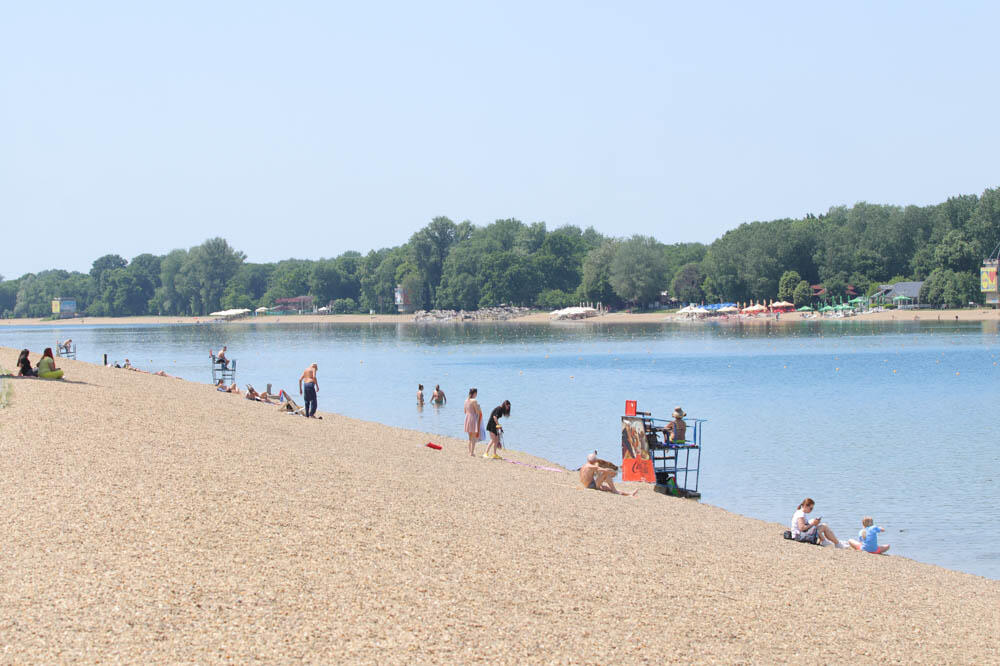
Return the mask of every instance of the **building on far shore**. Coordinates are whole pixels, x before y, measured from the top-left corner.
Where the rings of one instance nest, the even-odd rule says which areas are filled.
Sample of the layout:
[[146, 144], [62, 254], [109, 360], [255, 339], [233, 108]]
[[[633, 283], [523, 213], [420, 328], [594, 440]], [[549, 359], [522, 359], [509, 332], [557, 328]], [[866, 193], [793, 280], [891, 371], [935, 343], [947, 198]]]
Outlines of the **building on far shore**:
[[904, 309], [918, 307], [928, 307], [920, 304], [920, 290], [924, 281], [908, 281], [904, 282], [898, 282], [891, 285], [885, 284], [879, 285], [879, 290], [874, 293], [871, 298], [873, 302], [879, 302], [889, 304], [895, 304]]
[[401, 285], [397, 285], [394, 292], [394, 298], [395, 304], [399, 313], [408, 314], [414, 312], [414, 308], [410, 300], [409, 293], [407, 289]]

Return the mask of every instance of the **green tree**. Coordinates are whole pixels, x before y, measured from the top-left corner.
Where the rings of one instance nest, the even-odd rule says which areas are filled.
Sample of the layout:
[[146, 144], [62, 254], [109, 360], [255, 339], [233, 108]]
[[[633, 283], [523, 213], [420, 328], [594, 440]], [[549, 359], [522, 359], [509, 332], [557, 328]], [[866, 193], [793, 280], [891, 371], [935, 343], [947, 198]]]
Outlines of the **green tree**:
[[797, 271], [791, 270], [783, 273], [779, 281], [777, 297], [781, 301], [793, 301], [796, 286], [803, 280]]
[[615, 292], [611, 284], [611, 267], [619, 246], [619, 241], [612, 239], [607, 239], [599, 246], [589, 251], [583, 263], [581, 290], [586, 299], [594, 302], [598, 302], [611, 306], [620, 305], [621, 300]]
[[320, 260], [313, 265], [308, 282], [310, 292], [320, 305], [326, 305], [341, 297], [345, 278], [334, 261]]
[[181, 249], [172, 251], [162, 258], [160, 264], [160, 286], [155, 291], [154, 296], [148, 307], [150, 313], [166, 315], [182, 315], [191, 313], [189, 300], [184, 292], [186, 285], [181, 271], [187, 259], [188, 251]]
[[611, 265], [610, 282], [615, 292], [620, 298], [644, 307], [649, 303], [658, 299], [660, 293], [664, 288], [666, 263], [662, 245], [653, 238], [639, 235], [635, 235], [619, 245]]
[[309, 281], [312, 272], [313, 262], [302, 260], [291, 259], [278, 262], [270, 276], [268, 283], [268, 288], [261, 300], [263, 304], [269, 306], [274, 304], [278, 299], [302, 296], [309, 294]]
[[262, 299], [267, 290], [270, 277], [274, 270], [274, 264], [244, 263], [238, 267], [235, 275], [229, 280], [223, 293], [221, 307], [225, 309], [237, 309], [241, 308], [254, 309], [262, 305]]
[[152, 254], [144, 253], [133, 258], [127, 267], [129, 274], [134, 278], [140, 289], [142, 305], [136, 310], [136, 314], [143, 314], [147, 312], [148, 304], [153, 298], [157, 290], [161, 285], [161, 268], [162, 258]]
[[955, 271], [945, 268], [938, 268], [931, 273], [921, 286], [920, 297], [921, 302], [955, 308], [964, 306], [968, 303], [976, 301], [980, 297], [979, 286], [974, 277], [968, 273]]
[[804, 280], [800, 280], [793, 291], [793, 296], [792, 301], [796, 307], [800, 307], [811, 304], [812, 300], [812, 290], [810, 284]]
[[341, 298], [333, 301], [332, 306], [332, 312], [339, 314], [347, 314], [357, 312], [357, 303], [351, 298]]
[[548, 289], [543, 291], [538, 295], [536, 305], [543, 310], [557, 310], [575, 305], [578, 301], [574, 295], [557, 289]]
[[125, 268], [118, 268], [104, 273], [105, 285], [101, 300], [107, 308], [107, 314], [111, 316], [124, 316], [144, 314], [148, 305], [148, 301], [144, 296], [142, 285], [132, 272]]
[[700, 263], [693, 262], [685, 265], [678, 270], [670, 285], [670, 292], [673, 297], [683, 302], [696, 303], [704, 300], [704, 294], [702, 287], [705, 277], [702, 273]]
[[189, 281], [188, 288], [196, 291], [199, 314], [204, 315], [221, 308], [221, 299], [226, 286], [245, 259], [245, 254], [230, 247], [223, 238], [217, 237], [208, 240], [189, 251], [187, 259], [181, 271]]
[[573, 292], [581, 283], [582, 264], [588, 249], [580, 229], [574, 226], [563, 226], [548, 234], [535, 254], [535, 263], [540, 276], [542, 285], [551, 289], [556, 289], [566, 292]]
[[446, 217], [436, 217], [425, 227], [411, 236], [408, 245], [410, 252], [410, 259], [414, 265], [419, 280], [411, 283], [417, 293], [411, 293], [411, 299], [415, 296], [423, 303], [433, 303], [442, 278], [443, 266], [449, 251], [456, 239], [457, 225]]

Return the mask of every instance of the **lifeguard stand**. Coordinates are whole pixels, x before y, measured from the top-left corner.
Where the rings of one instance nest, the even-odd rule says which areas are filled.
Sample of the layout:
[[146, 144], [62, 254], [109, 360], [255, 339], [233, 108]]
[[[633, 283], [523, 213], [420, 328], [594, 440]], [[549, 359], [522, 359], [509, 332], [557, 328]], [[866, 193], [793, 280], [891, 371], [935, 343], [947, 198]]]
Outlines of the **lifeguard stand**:
[[219, 362], [214, 354], [211, 357], [212, 384], [218, 384], [220, 380], [225, 384], [229, 384], [235, 382], [236, 370], [236, 359], [228, 359], [225, 364]]
[[[623, 480], [641, 480], [655, 483], [655, 490], [664, 494], [689, 498], [699, 498], [700, 464], [703, 425], [708, 419], [684, 418], [686, 426], [685, 441], [676, 443], [668, 442], [664, 430], [669, 420], [654, 418], [650, 412], [637, 411], [637, 401], [626, 401], [626, 414], [622, 418]], [[631, 460], [626, 456], [630, 453], [634, 456]]]
[[65, 358], [76, 359], [77, 347], [75, 342], [71, 342], [68, 348], [64, 343], [57, 341], [55, 348], [57, 356]]

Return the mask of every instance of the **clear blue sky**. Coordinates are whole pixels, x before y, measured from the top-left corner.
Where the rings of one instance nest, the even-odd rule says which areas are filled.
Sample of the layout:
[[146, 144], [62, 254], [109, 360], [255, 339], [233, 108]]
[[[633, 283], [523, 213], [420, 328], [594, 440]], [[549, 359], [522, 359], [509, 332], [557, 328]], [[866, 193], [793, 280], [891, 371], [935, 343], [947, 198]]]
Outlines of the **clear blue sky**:
[[801, 215], [859, 201], [926, 204], [1000, 185], [996, 26], [1000, 25], [997, 3], [851, 2], [837, 3], [489, 2], [95, 2], [7, 2], [0, 16], [0, 273], [8, 277], [54, 267], [84, 270], [101, 254], [162, 253], [222, 235], [254, 261], [323, 256], [400, 244], [437, 214], [482, 225], [503, 217], [593, 227], [609, 235], [650, 234], [665, 242], [709, 241], [745, 221]]

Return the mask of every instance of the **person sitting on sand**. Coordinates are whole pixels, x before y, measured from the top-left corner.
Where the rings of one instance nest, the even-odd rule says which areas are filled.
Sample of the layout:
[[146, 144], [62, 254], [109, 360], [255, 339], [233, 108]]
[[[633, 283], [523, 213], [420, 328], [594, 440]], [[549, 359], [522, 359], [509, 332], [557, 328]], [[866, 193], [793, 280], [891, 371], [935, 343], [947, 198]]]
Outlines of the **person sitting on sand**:
[[225, 392], [234, 393], [238, 395], [242, 395], [238, 388], [237, 384], [235, 382], [228, 386], [227, 387], [221, 379], [216, 383], [217, 390], [221, 392]]
[[37, 377], [37, 371], [32, 368], [29, 356], [29, 349], [23, 349], [20, 353], [17, 362], [18, 376], [33, 377]]
[[286, 391], [282, 390], [279, 390], [278, 397], [280, 401], [279, 407], [279, 411], [305, 415], [304, 407], [299, 406]]
[[820, 522], [820, 517], [807, 521], [805, 515], [813, 511], [814, 505], [814, 500], [807, 497], [798, 507], [791, 520], [791, 533], [794, 540], [802, 542], [822, 545], [825, 540], [832, 542], [838, 548], [845, 548], [848, 546], [839, 541], [827, 524]]
[[123, 368], [132, 370], [133, 368], [128, 358], [126, 358], [122, 367]]
[[873, 554], [882, 554], [889, 550], [890, 546], [888, 544], [878, 545], [878, 534], [885, 531], [884, 528], [874, 525], [873, 517], [865, 516], [862, 520], [862, 528], [859, 533], [859, 540], [852, 539], [848, 541], [849, 545], [856, 550], [861, 550]]
[[52, 350], [51, 348], [45, 348], [43, 354], [36, 367], [37, 376], [43, 376], [46, 374], [52, 373], [58, 370], [55, 363]]
[[674, 420], [668, 423], [663, 429], [665, 441], [672, 443], [684, 443], [686, 435], [686, 424], [684, 420], [686, 414], [679, 405], [674, 410], [672, 415]]
[[614, 486], [612, 480], [619, 469], [614, 464], [597, 458], [596, 451], [587, 455], [587, 461], [580, 469], [580, 479], [582, 487], [588, 489], [595, 489], [620, 495], [635, 496], [639, 490], [628, 493], [620, 491]]
[[439, 385], [436, 385], [431, 398], [431, 402], [436, 405], [443, 405], [446, 401], [445, 393], [441, 390]]

